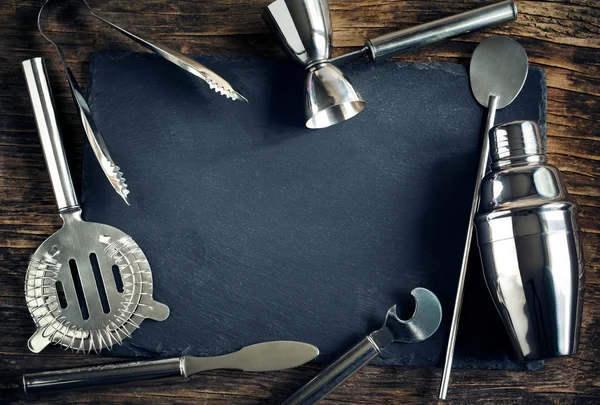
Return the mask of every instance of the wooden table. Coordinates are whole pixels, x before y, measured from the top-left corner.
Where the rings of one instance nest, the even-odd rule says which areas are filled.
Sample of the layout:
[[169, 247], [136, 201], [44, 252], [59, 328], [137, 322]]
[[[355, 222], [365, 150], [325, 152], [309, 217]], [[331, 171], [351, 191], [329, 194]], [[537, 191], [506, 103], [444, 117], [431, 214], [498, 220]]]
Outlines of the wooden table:
[[[526, 48], [532, 65], [542, 67], [548, 75], [548, 142], [550, 162], [560, 168], [572, 197], [581, 207], [580, 221], [587, 268], [587, 282], [580, 348], [578, 355], [549, 362], [542, 372], [455, 370], [448, 398], [457, 403], [600, 403], [600, 111], [600, 5], [594, 0], [566, 1], [518, 1], [519, 21], [405, 55], [402, 60], [456, 62], [466, 64], [475, 46], [489, 35], [504, 34], [515, 38]], [[186, 383], [158, 383], [143, 387], [116, 388], [36, 397], [22, 395], [19, 378], [23, 372], [98, 363], [108, 359], [70, 354], [54, 346], [37, 355], [29, 352], [25, 345], [34, 328], [24, 302], [23, 285], [28, 257], [38, 245], [60, 226], [20, 66], [22, 60], [40, 55], [56, 61], [55, 49], [38, 34], [35, 23], [41, 0], [3, 0], [0, 5], [0, 192], [1, 200], [0, 215], [0, 403], [46, 403], [211, 404], [227, 403], [246, 404], [279, 403], [318, 371], [317, 365], [271, 374], [247, 374], [223, 371], [202, 373]], [[91, 4], [99, 14], [136, 32], [142, 32], [185, 53], [219, 53], [249, 55], [282, 55], [259, 15], [270, 0], [187, 1], [183, 0], [106, 1], [92, 0]], [[365, 38], [465, 11], [492, 1], [418, 0], [402, 1], [330, 0], [336, 55], [363, 45]], [[368, 367], [329, 396], [323, 403], [436, 403], [441, 368]], [[130, 41], [92, 20], [74, 0], [59, 10], [47, 25], [54, 39], [61, 43], [80, 83], [85, 83], [89, 54], [98, 50], [142, 50]], [[48, 64], [66, 145], [76, 183], [80, 183], [83, 136], [64, 77], [54, 62]]]

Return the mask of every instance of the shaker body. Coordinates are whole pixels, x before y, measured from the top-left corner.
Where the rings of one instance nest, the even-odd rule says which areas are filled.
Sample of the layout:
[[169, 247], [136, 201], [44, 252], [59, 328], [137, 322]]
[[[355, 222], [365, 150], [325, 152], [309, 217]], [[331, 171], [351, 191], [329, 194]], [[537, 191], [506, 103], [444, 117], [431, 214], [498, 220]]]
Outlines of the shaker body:
[[[480, 206], [475, 222], [484, 275], [489, 291], [505, 325], [516, 353], [522, 361], [531, 361], [569, 355], [576, 353], [581, 319], [584, 268], [577, 221], [578, 207], [570, 201], [558, 169], [545, 163], [545, 153], [522, 153], [504, 160], [499, 157], [497, 148], [492, 147], [492, 171], [483, 179]], [[502, 143], [491, 134], [492, 142]], [[519, 122], [504, 125], [523, 125]], [[491, 130], [502, 129], [502, 125]]]

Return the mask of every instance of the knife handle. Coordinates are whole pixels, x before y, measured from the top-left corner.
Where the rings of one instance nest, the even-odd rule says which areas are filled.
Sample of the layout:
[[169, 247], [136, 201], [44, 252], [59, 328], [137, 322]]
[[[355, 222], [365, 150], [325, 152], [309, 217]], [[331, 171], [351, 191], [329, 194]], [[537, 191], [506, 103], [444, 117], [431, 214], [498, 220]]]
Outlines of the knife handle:
[[360, 342], [347, 351], [338, 359], [297, 391], [281, 405], [306, 405], [315, 404], [331, 391], [340, 385], [367, 364], [380, 354], [375, 345], [368, 336]]
[[169, 359], [128, 362], [67, 369], [28, 374], [23, 375], [23, 384], [25, 393], [42, 393], [74, 389], [87, 388], [99, 386], [109, 386], [137, 381], [150, 380], [179, 376], [185, 377], [182, 365], [183, 358], [173, 358]]

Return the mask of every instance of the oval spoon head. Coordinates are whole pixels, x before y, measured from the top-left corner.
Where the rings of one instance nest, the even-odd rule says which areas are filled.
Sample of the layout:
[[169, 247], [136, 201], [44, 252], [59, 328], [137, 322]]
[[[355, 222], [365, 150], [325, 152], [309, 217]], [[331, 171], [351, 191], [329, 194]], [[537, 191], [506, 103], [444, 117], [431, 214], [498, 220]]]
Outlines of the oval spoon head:
[[523, 47], [517, 42], [509, 38], [501, 36], [497, 36], [486, 39], [477, 46], [472, 56], [470, 67], [470, 82], [473, 95], [482, 106], [487, 107], [491, 96], [496, 96], [498, 100], [497, 109], [504, 108], [512, 102], [520, 92], [526, 80], [528, 71], [528, 57]]

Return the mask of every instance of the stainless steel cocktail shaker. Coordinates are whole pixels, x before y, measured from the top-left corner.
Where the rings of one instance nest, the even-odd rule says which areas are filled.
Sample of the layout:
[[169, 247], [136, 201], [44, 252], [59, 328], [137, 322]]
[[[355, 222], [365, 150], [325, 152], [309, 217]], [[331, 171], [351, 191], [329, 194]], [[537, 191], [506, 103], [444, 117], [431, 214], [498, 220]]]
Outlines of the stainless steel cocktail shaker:
[[480, 208], [475, 221], [484, 274], [489, 290], [509, 334], [516, 353], [521, 360], [530, 361], [574, 354], [577, 349], [582, 307], [584, 279], [584, 267], [577, 220], [578, 207], [569, 198], [558, 169], [546, 163], [546, 150], [537, 124], [530, 121], [518, 121], [495, 126], [490, 132], [491, 171], [482, 182]]

